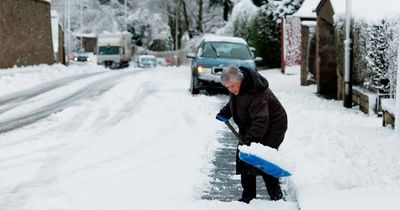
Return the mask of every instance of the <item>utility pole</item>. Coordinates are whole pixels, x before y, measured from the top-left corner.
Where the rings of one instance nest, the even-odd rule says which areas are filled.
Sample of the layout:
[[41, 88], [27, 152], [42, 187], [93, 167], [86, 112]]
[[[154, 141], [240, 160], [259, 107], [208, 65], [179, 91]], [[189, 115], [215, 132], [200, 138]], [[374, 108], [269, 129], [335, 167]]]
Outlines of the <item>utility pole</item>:
[[80, 29], [81, 41], [80, 45], [81, 43], [81, 49], [84, 49], [83, 42], [83, 7], [82, 0], [80, 0]]
[[64, 12], [63, 16], [64, 28], [64, 42], [65, 60], [65, 64], [68, 66], [70, 62], [69, 60], [70, 48], [70, 0], [64, 0]]
[[[68, 12], [67, 17], [68, 15], [67, 33], [67, 44], [68, 60], [70, 55], [71, 49], [71, 0], [68, 0]], [[69, 64], [69, 61], [68, 62]]]
[[397, 74], [396, 87], [395, 106], [395, 113], [393, 113], [395, 116], [395, 133], [398, 135], [400, 135], [400, 43], [399, 43], [397, 55]]
[[344, 42], [345, 49], [344, 68], [344, 107], [349, 108], [353, 107], [352, 106], [352, 94], [351, 73], [351, 68], [350, 64], [351, 56], [350, 58], [351, 52], [351, 42], [352, 42], [350, 38], [351, 22], [351, 0], [346, 0], [346, 38]]
[[175, 50], [178, 50], [178, 30], [179, 32], [178, 27], [178, 19], [179, 5], [177, 5], [176, 9], [175, 7], [176, 12], [175, 21]]
[[125, 21], [124, 22], [125, 26], [125, 30], [126, 32], [128, 28], [127, 23], [128, 23], [127, 18], [127, 0], [124, 0], [124, 8], [125, 12], [124, 10], [125, 14]]
[[67, 22], [66, 16], [67, 12], [67, 0], [64, 0], [63, 3], [63, 24], [64, 40], [64, 54], [65, 64], [68, 65], [67, 47], [67, 40], [66, 42], [67, 32], [66, 30]]

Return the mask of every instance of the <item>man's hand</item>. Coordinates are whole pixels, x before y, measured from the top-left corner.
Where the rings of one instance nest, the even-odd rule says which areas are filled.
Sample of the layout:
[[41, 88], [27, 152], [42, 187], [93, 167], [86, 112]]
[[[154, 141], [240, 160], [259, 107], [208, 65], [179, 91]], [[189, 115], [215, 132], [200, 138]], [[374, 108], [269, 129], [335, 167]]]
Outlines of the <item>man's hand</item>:
[[242, 139], [244, 145], [250, 146], [251, 142], [253, 142], [251, 137], [249, 136], [244, 136]]
[[217, 119], [225, 123], [228, 122], [228, 119], [220, 114], [217, 114], [216, 116], [216, 120]]

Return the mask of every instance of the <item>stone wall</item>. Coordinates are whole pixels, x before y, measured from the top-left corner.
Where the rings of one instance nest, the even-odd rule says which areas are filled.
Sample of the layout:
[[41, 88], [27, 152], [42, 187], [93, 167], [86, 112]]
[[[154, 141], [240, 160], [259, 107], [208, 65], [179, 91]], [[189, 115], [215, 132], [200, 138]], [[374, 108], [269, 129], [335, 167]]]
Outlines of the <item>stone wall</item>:
[[46, 1], [36, 0], [1, 0], [0, 5], [0, 68], [9, 68], [15, 66], [22, 66], [40, 64], [42, 63], [51, 64], [55, 62], [52, 45], [51, 28], [50, 3]]
[[336, 53], [335, 44], [334, 29], [333, 25], [332, 25], [323, 19], [318, 17], [317, 20], [317, 27], [316, 31], [317, 39], [317, 62], [316, 69], [317, 91], [318, 93], [328, 98], [337, 98], [337, 77], [336, 66], [337, 68], [336, 59]]

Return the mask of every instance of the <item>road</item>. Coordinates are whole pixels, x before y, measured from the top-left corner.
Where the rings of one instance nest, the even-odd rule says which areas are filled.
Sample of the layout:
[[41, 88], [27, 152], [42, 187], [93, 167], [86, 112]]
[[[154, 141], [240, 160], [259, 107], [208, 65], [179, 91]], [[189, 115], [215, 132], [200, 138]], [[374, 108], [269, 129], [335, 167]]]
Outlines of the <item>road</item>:
[[[38, 85], [30, 89], [20, 91], [4, 96], [0, 98], [0, 132], [6, 132], [37, 121], [54, 113], [61, 111], [65, 108], [70, 106], [79, 100], [95, 97], [115, 86], [120, 79], [128, 75], [136, 73], [131, 71], [127, 72], [115, 72], [109, 71], [107, 72], [98, 72], [71, 76], [53, 81]], [[33, 107], [35, 109], [30, 109], [26, 112], [26, 106]]]
[[[215, 119], [215, 114], [227, 99], [227, 95], [191, 95], [188, 90], [190, 73], [187, 66], [178, 68], [150, 69], [143, 70], [131, 68], [115, 71], [100, 69], [44, 81], [30, 87], [16, 86], [17, 90], [7, 95], [0, 96], [0, 178], [0, 206], [5, 209], [128, 209], [132, 209], [132, 198], [136, 209], [242, 209], [240, 202], [218, 202], [216, 206], [215, 201], [235, 201], [241, 194], [238, 177], [234, 173], [235, 142], [225, 126]], [[262, 182], [259, 186], [259, 199], [254, 202], [252, 209], [297, 209], [295, 202], [264, 203], [268, 200]]]

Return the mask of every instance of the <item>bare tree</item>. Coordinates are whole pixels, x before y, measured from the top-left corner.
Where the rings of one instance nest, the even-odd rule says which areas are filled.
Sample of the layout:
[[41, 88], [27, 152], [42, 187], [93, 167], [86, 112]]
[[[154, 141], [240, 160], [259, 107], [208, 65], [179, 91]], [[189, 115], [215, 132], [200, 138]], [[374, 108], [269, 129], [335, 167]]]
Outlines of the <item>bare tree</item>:
[[229, 15], [230, 15], [234, 5], [231, 0], [209, 0], [209, 7], [211, 8], [215, 8], [217, 6], [222, 6], [223, 8], [223, 19], [224, 21], [228, 21]]
[[[200, 33], [210, 33], [223, 26], [224, 23], [223, 18], [220, 13], [222, 7], [220, 4], [214, 5], [210, 7], [211, 0], [198, 0], [194, 1], [186, 0], [155, 0], [152, 6], [156, 10], [164, 15], [168, 21], [168, 24], [170, 28], [171, 36], [174, 40], [173, 44], [178, 43], [179, 48], [181, 45], [179, 41], [186, 32], [192, 39], [193, 34]], [[175, 41], [175, 39], [178, 39], [178, 42]]]

